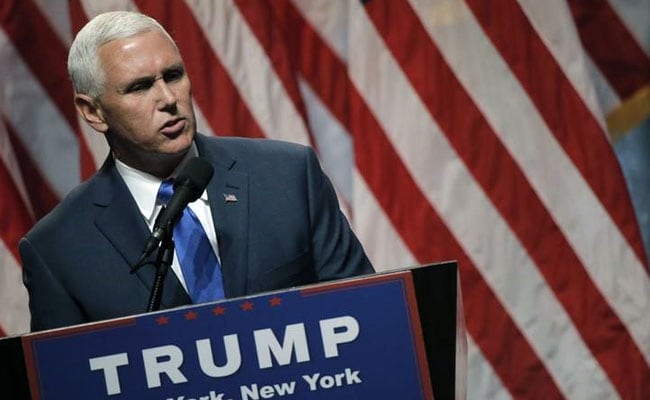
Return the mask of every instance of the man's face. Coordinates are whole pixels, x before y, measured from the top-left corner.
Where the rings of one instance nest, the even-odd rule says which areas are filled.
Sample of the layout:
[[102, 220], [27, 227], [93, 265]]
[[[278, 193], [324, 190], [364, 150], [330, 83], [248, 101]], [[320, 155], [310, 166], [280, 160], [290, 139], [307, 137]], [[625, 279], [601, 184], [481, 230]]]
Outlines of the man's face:
[[120, 160], [136, 168], [149, 172], [156, 169], [155, 163], [170, 163], [178, 161], [191, 145], [195, 132], [195, 120], [191, 97], [191, 86], [181, 57], [173, 43], [161, 31], [153, 30], [127, 38], [115, 40], [102, 45], [98, 51], [99, 61], [105, 73], [104, 91], [97, 100], [98, 110], [105, 125], [105, 132], [113, 150]]

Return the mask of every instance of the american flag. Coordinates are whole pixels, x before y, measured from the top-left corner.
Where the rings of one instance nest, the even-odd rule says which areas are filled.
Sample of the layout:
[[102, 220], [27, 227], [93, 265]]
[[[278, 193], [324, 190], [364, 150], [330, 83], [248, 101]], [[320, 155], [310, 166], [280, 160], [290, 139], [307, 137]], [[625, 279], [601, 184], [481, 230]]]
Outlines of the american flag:
[[139, 10], [159, 20], [176, 38], [191, 79], [200, 131], [207, 134], [281, 139], [314, 146], [337, 190], [342, 207], [378, 271], [445, 260], [458, 260], [468, 335], [467, 397], [471, 399], [650, 399], [650, 282], [642, 237], [622, 171], [611, 142], [650, 114], [650, 1], [600, 0], [271, 0], [176, 1], [116, 0], [1, 0], [0, 7], [0, 334], [15, 335], [28, 331], [29, 314], [17, 246], [19, 238], [73, 187], [92, 174], [108, 154], [103, 137], [89, 129], [76, 116], [66, 66], [67, 51], [75, 32], [97, 13], [119, 9]]

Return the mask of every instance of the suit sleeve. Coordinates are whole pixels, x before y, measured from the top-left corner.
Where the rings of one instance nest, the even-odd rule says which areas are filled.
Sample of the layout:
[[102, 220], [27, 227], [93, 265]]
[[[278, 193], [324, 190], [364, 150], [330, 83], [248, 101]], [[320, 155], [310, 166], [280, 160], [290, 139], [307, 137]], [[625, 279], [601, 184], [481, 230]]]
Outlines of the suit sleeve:
[[322, 170], [313, 150], [307, 148], [306, 155], [306, 161], [309, 213], [310, 225], [314, 263], [319, 282], [372, 273], [374, 270], [365, 253], [361, 244], [351, 229], [345, 215], [341, 212], [335, 191], [330, 181]]
[[86, 319], [78, 304], [74, 301], [31, 243], [26, 237], [20, 241], [19, 248], [23, 264], [23, 281], [29, 293], [29, 307], [31, 314], [31, 330], [36, 331], [83, 323]]

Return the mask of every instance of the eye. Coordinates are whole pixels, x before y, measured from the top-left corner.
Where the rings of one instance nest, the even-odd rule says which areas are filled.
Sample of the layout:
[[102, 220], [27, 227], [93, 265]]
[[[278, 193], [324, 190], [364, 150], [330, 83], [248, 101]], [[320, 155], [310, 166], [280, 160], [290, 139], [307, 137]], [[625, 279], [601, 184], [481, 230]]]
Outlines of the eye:
[[153, 80], [148, 79], [146, 80], [140, 80], [133, 83], [127, 87], [125, 92], [128, 93], [138, 92], [146, 90], [152, 87], [153, 83]]
[[185, 73], [184, 69], [180, 68], [176, 68], [178, 69], [173, 69], [165, 72], [163, 76], [164, 81], [167, 82], [172, 82], [180, 80], [185, 74]]

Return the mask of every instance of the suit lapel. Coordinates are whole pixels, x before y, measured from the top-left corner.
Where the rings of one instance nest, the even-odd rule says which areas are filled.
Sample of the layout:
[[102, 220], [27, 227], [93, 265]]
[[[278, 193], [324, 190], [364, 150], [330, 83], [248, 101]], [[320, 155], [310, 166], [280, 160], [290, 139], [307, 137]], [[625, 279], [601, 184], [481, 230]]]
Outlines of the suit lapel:
[[220, 147], [211, 145], [206, 138], [197, 135], [197, 143], [200, 155], [212, 163], [215, 170], [207, 189], [212, 214], [217, 234], [226, 297], [242, 296], [246, 293], [247, 279], [248, 219], [248, 176], [244, 173], [232, 170], [237, 161]]
[[[148, 227], [126, 185], [115, 168], [111, 156], [98, 175], [98, 187], [94, 203], [99, 209], [95, 221], [97, 227], [122, 257], [126, 264], [116, 261], [116, 267], [123, 268], [130, 268], [139, 260], [144, 244], [150, 233]], [[164, 281], [162, 305], [166, 308], [192, 303], [174, 273], [170, 271]], [[155, 269], [153, 265], [145, 265], [135, 273], [148, 291], [152, 288], [155, 275]], [[147, 307], [144, 303], [143, 310]]]

